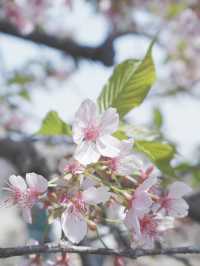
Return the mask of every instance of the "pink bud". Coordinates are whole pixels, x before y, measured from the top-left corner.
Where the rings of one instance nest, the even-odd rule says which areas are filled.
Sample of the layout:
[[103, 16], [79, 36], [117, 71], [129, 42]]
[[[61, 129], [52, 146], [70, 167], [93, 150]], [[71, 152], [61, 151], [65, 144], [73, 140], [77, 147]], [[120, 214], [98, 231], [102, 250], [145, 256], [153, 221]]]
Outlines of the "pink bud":
[[125, 259], [123, 257], [117, 256], [114, 258], [114, 266], [125, 266]]

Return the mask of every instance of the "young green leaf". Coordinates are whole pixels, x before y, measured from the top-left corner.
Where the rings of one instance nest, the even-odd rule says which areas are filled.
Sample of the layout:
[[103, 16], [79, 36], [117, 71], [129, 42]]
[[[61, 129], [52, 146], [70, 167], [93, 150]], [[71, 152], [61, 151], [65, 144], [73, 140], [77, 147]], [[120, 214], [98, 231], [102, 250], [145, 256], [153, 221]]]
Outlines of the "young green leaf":
[[153, 111], [153, 120], [154, 124], [157, 129], [161, 129], [161, 128], [163, 124], [163, 117], [161, 111], [157, 108], [156, 107]]
[[175, 152], [174, 148], [170, 145], [165, 143], [161, 143], [156, 141], [136, 141], [135, 143], [135, 147], [138, 152], [142, 152], [143, 153], [164, 173], [168, 175], [175, 175], [174, 170], [171, 166], [170, 163], [173, 158], [175, 154]]
[[108, 81], [98, 99], [100, 111], [103, 111], [112, 106], [116, 108], [120, 115], [122, 117], [132, 109], [138, 106], [142, 103], [144, 99], [147, 95], [151, 87], [155, 81], [156, 77], [154, 64], [152, 56], [152, 43], [148, 50], [146, 55], [142, 61], [131, 59], [125, 61], [117, 66], [114, 71], [111, 77]]
[[113, 135], [115, 137], [120, 140], [127, 140], [128, 138], [125, 132], [121, 130], [116, 131]]
[[31, 75], [27, 75], [19, 73], [15, 73], [14, 76], [7, 80], [7, 82], [9, 85], [16, 84], [22, 86], [24, 86], [32, 82], [33, 81], [33, 77]]
[[28, 101], [32, 100], [31, 99], [30, 95], [27, 89], [23, 88], [22, 88], [19, 93], [19, 96]]
[[64, 135], [71, 136], [71, 127], [67, 124], [59, 117], [58, 113], [54, 111], [50, 111], [43, 120], [40, 130], [36, 133], [39, 135], [53, 136], [58, 135]]

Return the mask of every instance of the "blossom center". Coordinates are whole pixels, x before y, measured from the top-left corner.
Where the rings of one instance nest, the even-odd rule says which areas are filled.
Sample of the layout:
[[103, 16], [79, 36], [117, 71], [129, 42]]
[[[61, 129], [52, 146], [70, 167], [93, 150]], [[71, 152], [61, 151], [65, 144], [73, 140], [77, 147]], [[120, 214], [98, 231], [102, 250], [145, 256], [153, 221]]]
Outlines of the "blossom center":
[[173, 199], [171, 199], [167, 196], [161, 199], [161, 207], [167, 210], [169, 210], [171, 208], [172, 200]]
[[82, 212], [86, 212], [86, 208], [85, 203], [82, 197], [82, 194], [81, 193], [77, 193], [77, 194], [73, 200], [73, 206], [76, 210], [77, 211]]
[[141, 232], [144, 233], [148, 234], [150, 236], [154, 236], [156, 233], [157, 228], [157, 224], [155, 220], [153, 218], [146, 215], [147, 216], [145, 216], [140, 220], [140, 224]]
[[15, 188], [11, 188], [10, 192], [11, 196], [11, 197], [14, 201], [15, 202], [17, 203], [20, 199], [22, 195], [22, 193], [19, 189]]
[[91, 126], [87, 128], [84, 130], [84, 137], [86, 141], [94, 141], [98, 138], [99, 134], [99, 127], [95, 126]]
[[25, 207], [32, 208], [36, 201], [38, 196], [37, 192], [34, 191], [30, 189], [28, 189], [22, 194], [21, 195], [21, 196], [19, 200], [19, 204], [23, 207]]

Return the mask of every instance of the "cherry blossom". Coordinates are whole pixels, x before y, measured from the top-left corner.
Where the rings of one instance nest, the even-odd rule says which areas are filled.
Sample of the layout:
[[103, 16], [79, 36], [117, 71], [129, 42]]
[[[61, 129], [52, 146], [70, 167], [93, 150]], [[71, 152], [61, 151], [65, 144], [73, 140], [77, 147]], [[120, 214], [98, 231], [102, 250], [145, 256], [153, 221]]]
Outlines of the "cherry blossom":
[[23, 34], [30, 34], [34, 29], [39, 22], [41, 22], [42, 17], [44, 16], [45, 12], [49, 5], [50, 0], [32, 0], [18, 1], [4, 0], [3, 4], [5, 16], [9, 19], [12, 24], [16, 26], [19, 31]]
[[75, 159], [84, 165], [97, 162], [101, 156], [112, 157], [116, 157], [119, 153], [118, 145], [119, 141], [111, 135], [118, 129], [119, 117], [116, 111], [116, 109], [112, 108], [107, 109], [100, 117], [97, 113], [97, 108], [94, 102], [88, 99], [83, 102], [78, 110], [75, 115], [75, 121], [73, 125], [73, 136], [74, 142], [78, 145], [75, 152]]
[[31, 32], [33, 29], [34, 28], [33, 25], [24, 14], [21, 9], [20, 5], [14, 2], [9, 0], [10, 1], [4, 1], [4, 8], [5, 16], [8, 17], [12, 24], [14, 24], [23, 34], [27, 34]]
[[128, 175], [132, 175], [134, 171], [142, 166], [142, 162], [133, 154], [133, 148], [132, 150], [133, 144], [127, 141], [121, 141], [119, 145], [119, 149], [120, 151], [118, 156], [110, 159], [107, 162], [109, 168], [115, 173], [119, 175], [125, 176]]
[[152, 176], [147, 179], [138, 187], [133, 195], [132, 199], [130, 202], [130, 207], [127, 212], [124, 221], [127, 227], [135, 233], [135, 236], [138, 240], [141, 236], [141, 234], [140, 221], [141, 217], [144, 217], [144, 215], [149, 213], [151, 209], [153, 202], [148, 192], [152, 187], [152, 186], [156, 184], [157, 180], [157, 178], [153, 176]]
[[72, 159], [65, 165], [64, 170], [64, 172], [69, 173], [73, 174], [71, 175], [76, 175], [82, 173], [84, 171], [84, 167], [76, 160]]
[[159, 235], [160, 233], [158, 229], [158, 225], [159, 225], [158, 221], [155, 216], [151, 215], [145, 215], [141, 217], [140, 216], [139, 222], [140, 230], [140, 234], [137, 233], [137, 231], [134, 231], [135, 228], [133, 227], [133, 238], [137, 243], [139, 245], [143, 246], [143, 248], [152, 248], [155, 240], [159, 240]]
[[[132, 245], [141, 246], [145, 248], [152, 248], [156, 240], [160, 240], [166, 230], [173, 227], [173, 223], [176, 217], [185, 217], [188, 212], [188, 205], [182, 197], [191, 192], [191, 188], [182, 182], [176, 182], [169, 186], [167, 193], [161, 189], [153, 166], [148, 167], [143, 165], [133, 152], [132, 149], [133, 144], [129, 141], [120, 141], [111, 136], [118, 129], [119, 118], [115, 108], [110, 108], [100, 115], [98, 114], [96, 105], [90, 100], [86, 100], [81, 105], [75, 116], [75, 121], [73, 125], [73, 137], [74, 141], [77, 145], [75, 152], [67, 162], [63, 160], [61, 173], [61, 177], [57, 175], [48, 182], [45, 178], [35, 173], [27, 173], [25, 179], [20, 176], [12, 175], [9, 179], [8, 186], [4, 188], [9, 194], [3, 205], [17, 205], [21, 208], [24, 218], [28, 223], [32, 223], [31, 210], [34, 204], [41, 202], [48, 211], [48, 223], [54, 222], [56, 239], [61, 240], [63, 232], [66, 237], [73, 243], [77, 244], [81, 242], [87, 234], [88, 226], [92, 230], [96, 229], [98, 223], [103, 219], [107, 221], [126, 225], [133, 240]], [[49, 265], [70, 265], [67, 255], [55, 258]], [[115, 265], [124, 265], [123, 259], [117, 256], [114, 261]], [[131, 182], [125, 184], [123, 180], [130, 180]], [[39, 255], [35, 258], [40, 259]], [[99, 208], [103, 205], [105, 208]], [[129, 184], [133, 184], [132, 188]]]
[[138, 187], [133, 195], [131, 203], [131, 208], [132, 208], [138, 213], [143, 213], [141, 214], [148, 212], [153, 202], [150, 195], [148, 193], [151, 188], [157, 183], [157, 178], [154, 176], [150, 176], [141, 184]]
[[7, 200], [6, 199], [5, 204], [17, 205], [22, 209], [22, 213], [24, 218], [27, 223], [32, 223], [31, 210], [31, 209], [35, 203], [39, 200], [39, 196], [46, 192], [48, 187], [48, 183], [46, 179], [40, 175], [38, 175], [34, 173], [27, 173], [26, 176], [26, 182], [21, 176], [11, 175], [9, 179], [9, 183], [8, 187], [3, 188], [9, 192], [9, 196]]
[[166, 196], [163, 197], [162, 196], [157, 205], [157, 208], [160, 209], [161, 213], [174, 217], [183, 217], [187, 216], [189, 207], [187, 203], [182, 197], [190, 193], [192, 190], [189, 186], [182, 182], [178, 181], [169, 186], [169, 191]]
[[94, 205], [107, 202], [108, 201], [110, 197], [110, 193], [108, 188], [104, 186], [101, 186], [97, 188], [95, 187], [90, 187], [81, 193], [76, 196], [74, 200], [70, 202], [67, 208], [63, 214], [62, 215], [61, 222], [63, 231], [66, 236], [71, 242], [75, 243], [79, 243], [86, 236], [87, 232], [87, 222], [85, 216], [87, 212], [87, 206], [90, 204]]

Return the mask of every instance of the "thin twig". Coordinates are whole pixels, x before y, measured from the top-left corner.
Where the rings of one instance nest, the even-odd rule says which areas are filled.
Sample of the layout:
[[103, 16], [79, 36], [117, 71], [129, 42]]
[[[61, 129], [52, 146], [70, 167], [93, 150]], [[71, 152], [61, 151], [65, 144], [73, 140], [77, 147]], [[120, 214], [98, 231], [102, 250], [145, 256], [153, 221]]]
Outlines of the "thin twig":
[[70, 253], [87, 254], [105, 255], [110, 256], [121, 256], [134, 259], [144, 256], [169, 255], [180, 254], [200, 254], [200, 247], [195, 246], [177, 247], [167, 248], [145, 249], [127, 249], [123, 250], [117, 249], [111, 249], [94, 247], [82, 246], [77, 246], [71, 245], [68, 243], [65, 242], [61, 243], [48, 243], [41, 245], [35, 245], [16, 247], [4, 248], [0, 248], [0, 258], [6, 258], [16, 256], [28, 255], [33, 254], [42, 254], [64, 252]]

